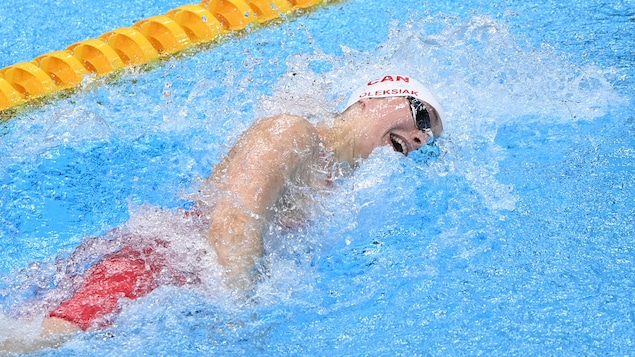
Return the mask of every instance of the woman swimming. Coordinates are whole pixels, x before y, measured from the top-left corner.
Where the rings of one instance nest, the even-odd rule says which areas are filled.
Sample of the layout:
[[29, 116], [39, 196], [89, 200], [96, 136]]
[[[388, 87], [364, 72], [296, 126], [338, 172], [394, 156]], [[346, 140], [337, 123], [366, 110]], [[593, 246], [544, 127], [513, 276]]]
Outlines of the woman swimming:
[[[245, 132], [223, 160], [216, 166], [205, 184], [213, 193], [211, 199], [203, 200], [192, 214], [200, 215], [205, 225], [206, 235], [219, 263], [225, 268], [224, 279], [227, 286], [237, 291], [248, 291], [254, 283], [256, 262], [264, 255], [263, 235], [279, 207], [284, 204], [291, 187], [318, 187], [327, 183], [338, 165], [344, 164], [353, 169], [377, 147], [389, 146], [406, 156], [440, 135], [443, 129], [441, 118], [442, 109], [436, 97], [418, 81], [405, 75], [385, 75], [372, 80], [352, 94], [343, 113], [339, 115], [332, 125], [315, 125], [301, 117], [285, 114], [260, 120]], [[23, 345], [42, 347], [43, 339], [57, 343], [62, 340], [50, 337], [68, 335], [76, 331], [104, 327], [108, 321], [107, 317], [118, 313], [120, 298], [135, 299], [146, 295], [161, 284], [182, 285], [197, 283], [197, 278], [191, 274], [173, 269], [168, 258], [158, 251], [170, 244], [158, 238], [146, 247], [124, 247], [104, 257], [87, 271], [78, 288], [71, 297], [54, 308], [42, 321], [41, 340], [23, 341]]]

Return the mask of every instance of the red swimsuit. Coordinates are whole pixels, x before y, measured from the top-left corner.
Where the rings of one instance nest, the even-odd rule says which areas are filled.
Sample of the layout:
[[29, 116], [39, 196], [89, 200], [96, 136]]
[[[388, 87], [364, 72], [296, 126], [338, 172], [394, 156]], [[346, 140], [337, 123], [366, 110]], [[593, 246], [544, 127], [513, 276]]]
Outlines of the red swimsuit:
[[[87, 271], [82, 284], [70, 299], [64, 302], [51, 312], [49, 316], [65, 319], [78, 325], [81, 329], [85, 330], [91, 327], [104, 327], [110, 325], [109, 319], [121, 309], [118, 301], [122, 298], [135, 299], [145, 296], [162, 284], [167, 284], [179, 286], [199, 283], [196, 273], [180, 271], [169, 264], [169, 259], [149, 246], [167, 248], [170, 244], [159, 239], [155, 239], [143, 248], [126, 247], [114, 253], [107, 255]], [[184, 212], [186, 217], [200, 217], [201, 213], [196, 210]]]
[[77, 324], [81, 329], [85, 330], [94, 325], [102, 327], [108, 325], [107, 317], [120, 309], [118, 302], [123, 297], [133, 299], [145, 296], [159, 286], [157, 276], [164, 267], [162, 260], [149, 262], [142, 257], [148, 255], [130, 248], [125, 248], [117, 252], [107, 256], [90, 269], [81, 287], [70, 299], [64, 302], [56, 309], [50, 313], [50, 317], [58, 317]]

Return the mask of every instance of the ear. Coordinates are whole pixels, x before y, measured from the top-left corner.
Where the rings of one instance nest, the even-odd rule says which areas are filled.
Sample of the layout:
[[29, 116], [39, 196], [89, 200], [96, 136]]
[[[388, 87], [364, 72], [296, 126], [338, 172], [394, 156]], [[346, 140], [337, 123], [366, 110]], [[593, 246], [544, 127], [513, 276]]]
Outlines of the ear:
[[369, 98], [362, 98], [353, 104], [344, 111], [345, 113], [348, 112], [355, 112], [362, 113], [367, 107], [369, 102]]
[[364, 98], [359, 99], [358, 103], [360, 112], [365, 112], [368, 108], [372, 107], [371, 102], [372, 104], [373, 98], [368, 98], [366, 97]]
[[360, 101], [358, 101], [362, 106], [362, 108], [366, 107], [371, 99], [372, 98], [365, 97], [358, 100]]

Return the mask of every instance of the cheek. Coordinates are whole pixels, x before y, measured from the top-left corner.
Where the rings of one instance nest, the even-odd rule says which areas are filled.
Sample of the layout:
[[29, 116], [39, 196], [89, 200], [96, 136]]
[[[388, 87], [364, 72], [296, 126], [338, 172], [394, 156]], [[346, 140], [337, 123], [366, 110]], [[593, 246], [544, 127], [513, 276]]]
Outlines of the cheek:
[[378, 147], [384, 146], [389, 144], [389, 135], [382, 136], [381, 134], [377, 133], [372, 133], [366, 136], [359, 137], [357, 148], [356, 156], [365, 159]]
[[405, 115], [401, 117], [400, 123], [401, 127], [405, 130], [417, 130], [416, 125], [411, 113], [408, 111]]
[[405, 107], [403, 107], [395, 111], [390, 115], [385, 118], [384, 123], [387, 126], [389, 126], [388, 131], [393, 130], [411, 130], [416, 128], [410, 109]]

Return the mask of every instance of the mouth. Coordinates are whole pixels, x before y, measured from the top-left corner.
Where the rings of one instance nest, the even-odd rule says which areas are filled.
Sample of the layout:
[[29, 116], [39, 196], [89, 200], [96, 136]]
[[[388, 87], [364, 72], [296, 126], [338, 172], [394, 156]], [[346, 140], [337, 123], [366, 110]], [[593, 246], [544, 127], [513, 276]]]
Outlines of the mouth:
[[408, 151], [407, 146], [404, 140], [397, 136], [391, 133], [390, 136], [390, 141], [392, 145], [394, 150], [401, 153], [406, 156], [408, 155]]

